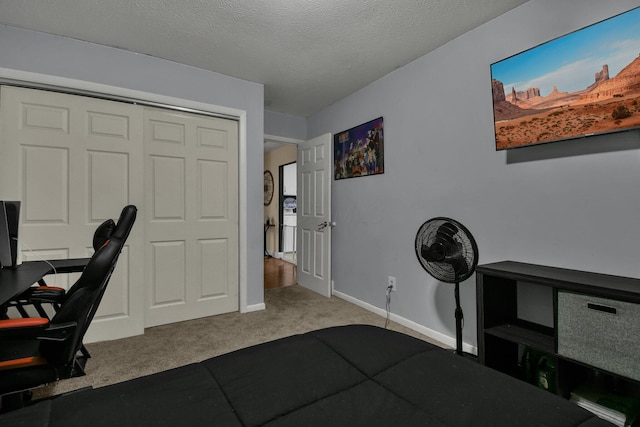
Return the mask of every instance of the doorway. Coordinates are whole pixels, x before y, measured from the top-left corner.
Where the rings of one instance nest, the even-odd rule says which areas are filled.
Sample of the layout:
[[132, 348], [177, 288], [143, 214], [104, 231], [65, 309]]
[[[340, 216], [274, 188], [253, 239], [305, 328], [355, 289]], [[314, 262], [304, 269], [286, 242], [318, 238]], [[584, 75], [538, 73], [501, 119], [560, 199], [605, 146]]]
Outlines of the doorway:
[[[296, 208], [295, 203], [297, 191], [295, 169], [297, 158], [297, 145], [300, 141], [287, 138], [270, 136], [265, 135], [264, 162], [264, 170], [273, 173], [273, 196], [271, 201], [264, 206], [265, 231], [264, 288], [267, 289], [292, 285], [297, 283], [297, 266], [290, 261], [295, 262], [294, 253], [296, 243], [293, 240], [295, 223], [291, 222], [291, 216], [295, 216]], [[292, 169], [294, 175], [292, 180], [291, 173]]]

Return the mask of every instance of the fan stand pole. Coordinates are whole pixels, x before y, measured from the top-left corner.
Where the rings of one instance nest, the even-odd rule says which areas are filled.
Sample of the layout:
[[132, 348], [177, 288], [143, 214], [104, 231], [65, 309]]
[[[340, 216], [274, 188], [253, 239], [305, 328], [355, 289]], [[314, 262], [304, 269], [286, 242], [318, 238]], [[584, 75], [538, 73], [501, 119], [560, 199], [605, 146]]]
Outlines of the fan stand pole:
[[462, 309], [460, 303], [460, 299], [459, 284], [457, 281], [455, 284], [455, 295], [456, 307], [455, 311], [456, 329], [456, 352], [459, 356], [463, 354], [462, 347], [462, 324], [463, 314]]

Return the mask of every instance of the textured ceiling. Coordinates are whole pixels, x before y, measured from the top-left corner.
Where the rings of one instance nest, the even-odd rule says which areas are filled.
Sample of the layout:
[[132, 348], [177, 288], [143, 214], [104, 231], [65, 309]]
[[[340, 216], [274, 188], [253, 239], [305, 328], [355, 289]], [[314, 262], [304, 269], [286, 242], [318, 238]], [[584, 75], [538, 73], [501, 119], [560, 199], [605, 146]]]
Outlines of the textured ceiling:
[[527, 0], [181, 0], [0, 0], [0, 24], [19, 27], [64, 36], [141, 53], [264, 84], [266, 109], [306, 117], [468, 31], [521, 4]]

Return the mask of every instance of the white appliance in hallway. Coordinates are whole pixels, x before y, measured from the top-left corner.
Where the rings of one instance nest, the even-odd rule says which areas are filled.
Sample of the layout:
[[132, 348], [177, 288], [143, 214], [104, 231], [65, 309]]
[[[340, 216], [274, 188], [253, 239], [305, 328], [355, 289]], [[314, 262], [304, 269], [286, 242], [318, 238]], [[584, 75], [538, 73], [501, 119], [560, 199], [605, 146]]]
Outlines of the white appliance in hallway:
[[296, 264], [296, 250], [297, 204], [296, 196], [297, 188], [297, 167], [296, 163], [291, 163], [283, 166], [283, 209], [282, 232], [282, 243], [281, 250], [283, 253], [283, 259]]

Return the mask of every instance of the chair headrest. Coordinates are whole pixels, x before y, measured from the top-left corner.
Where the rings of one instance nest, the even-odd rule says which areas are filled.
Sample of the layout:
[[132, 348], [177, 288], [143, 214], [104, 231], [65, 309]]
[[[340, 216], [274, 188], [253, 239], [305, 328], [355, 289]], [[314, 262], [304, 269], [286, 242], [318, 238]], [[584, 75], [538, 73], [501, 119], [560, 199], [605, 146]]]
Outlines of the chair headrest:
[[112, 233], [116, 226], [115, 222], [111, 219], [108, 219], [101, 224], [96, 230], [94, 234], [93, 241], [93, 245], [94, 251], [97, 251], [110, 237]]
[[133, 205], [129, 205], [124, 207], [119, 218], [117, 223], [110, 237], [111, 239], [115, 239], [119, 240], [123, 243], [127, 239], [135, 221], [137, 214], [137, 207]]

